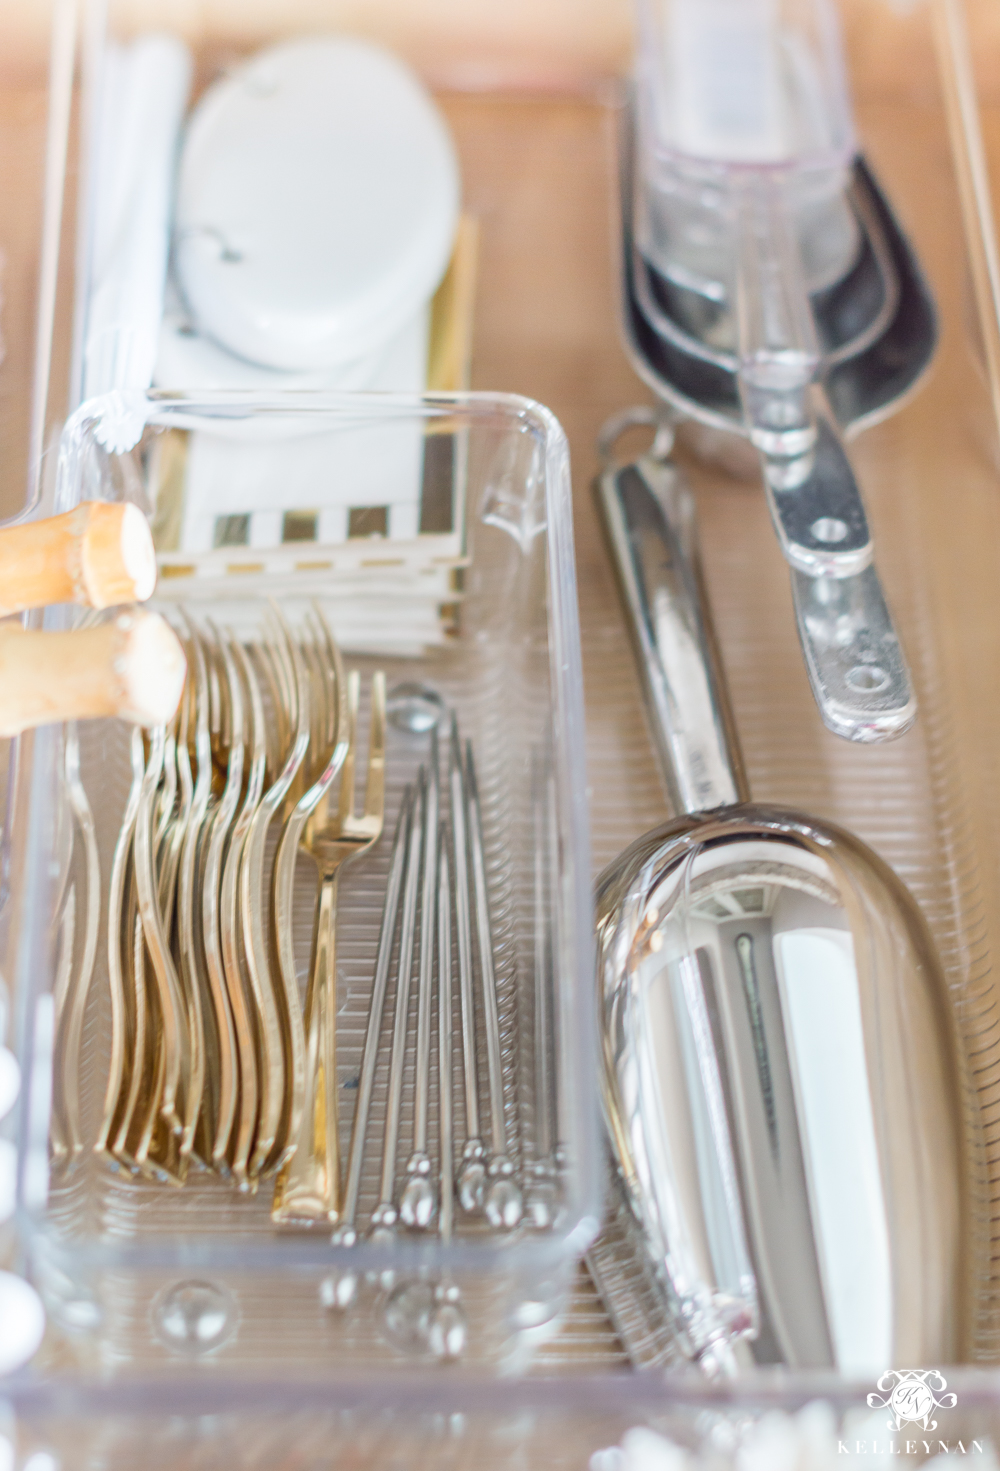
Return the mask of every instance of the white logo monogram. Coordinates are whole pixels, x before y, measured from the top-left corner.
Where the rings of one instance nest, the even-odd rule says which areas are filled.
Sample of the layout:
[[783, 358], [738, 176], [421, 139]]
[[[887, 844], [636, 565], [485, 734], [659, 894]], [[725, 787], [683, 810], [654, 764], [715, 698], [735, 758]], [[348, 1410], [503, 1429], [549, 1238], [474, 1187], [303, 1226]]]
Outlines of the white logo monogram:
[[905, 1423], [918, 1424], [924, 1431], [935, 1430], [938, 1422], [930, 1418], [935, 1409], [954, 1408], [958, 1397], [955, 1393], [942, 1394], [947, 1385], [944, 1376], [937, 1370], [888, 1370], [877, 1380], [877, 1387], [881, 1394], [870, 1393], [867, 1398], [868, 1406], [873, 1409], [888, 1408], [892, 1414], [887, 1424], [898, 1432]]

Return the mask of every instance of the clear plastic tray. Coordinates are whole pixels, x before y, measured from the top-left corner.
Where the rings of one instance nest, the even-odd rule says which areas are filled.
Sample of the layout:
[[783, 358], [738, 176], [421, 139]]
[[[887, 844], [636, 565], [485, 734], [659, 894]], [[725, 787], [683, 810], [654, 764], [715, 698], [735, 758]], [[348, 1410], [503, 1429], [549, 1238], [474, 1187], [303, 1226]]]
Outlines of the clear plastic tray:
[[[86, 1393], [66, 1380], [11, 1387], [9, 1402], [16, 1418], [0, 1422], [0, 1434], [16, 1439], [16, 1471], [130, 1471], [138, 1464], [156, 1471], [195, 1467], [200, 1471], [260, 1471], [266, 1467], [380, 1468], [402, 1466], [462, 1471], [484, 1467], [504, 1471], [634, 1471], [678, 1464], [685, 1471], [739, 1471], [747, 1465], [808, 1467], [842, 1465], [915, 1467], [931, 1455], [947, 1455], [955, 1464], [991, 1467], [1000, 1432], [1000, 1400], [994, 1375], [954, 1370], [933, 1387], [946, 1408], [931, 1410], [929, 1427], [906, 1423], [898, 1432], [876, 1386], [812, 1379], [791, 1385], [784, 1376], [720, 1388], [686, 1376], [577, 1374], [557, 1380], [496, 1380], [487, 1388], [464, 1377], [437, 1376], [436, 1382], [405, 1380], [392, 1387], [371, 1377], [340, 1382], [326, 1397], [315, 1382], [296, 1385], [212, 1378], [195, 1381], [137, 1380], [124, 1403], [121, 1384], [88, 1385]], [[643, 1431], [673, 1442], [673, 1453]]]
[[[411, 615], [409, 598], [385, 581], [391, 542], [367, 541], [371, 565], [341, 575], [300, 539], [282, 545], [286, 566], [245, 575], [231, 565], [163, 581], [155, 602], [176, 618], [175, 592], [188, 587], [193, 618], [210, 617], [245, 638], [259, 627], [268, 596], [279, 600], [293, 627], [315, 600], [337, 631], [346, 605], [354, 622], [342, 639], [347, 667], [361, 671], [358, 773], [364, 772], [370, 675], [382, 668], [391, 694], [396, 682], [422, 682], [437, 690], [476, 750], [492, 917], [508, 1137], [517, 1140], [516, 1169], [528, 1187], [534, 1156], [534, 1006], [537, 945], [553, 944], [558, 1027], [552, 1034], [564, 1168], [561, 1205], [551, 1227], [539, 1230], [529, 1219], [509, 1234], [457, 1222], [452, 1243], [403, 1234], [391, 1248], [367, 1245], [362, 1236], [376, 1203], [394, 991], [390, 980], [357, 1220], [362, 1240], [352, 1248], [331, 1245], [330, 1229], [279, 1230], [271, 1224], [271, 1186], [244, 1198], [218, 1177], [190, 1173], [182, 1189], [115, 1171], [95, 1153], [109, 1064], [111, 1017], [104, 929], [83, 1027], [80, 1105], [85, 1155], [72, 1171], [48, 1170], [47, 1145], [51, 1052], [44, 1040], [55, 973], [51, 928], [30, 861], [18, 902], [39, 921], [22, 938], [21, 958], [34, 980], [21, 997], [23, 1035], [30, 1040], [22, 1130], [22, 1219], [30, 1261], [47, 1297], [53, 1324], [82, 1328], [108, 1359], [132, 1365], [171, 1357], [176, 1335], [170, 1326], [191, 1280], [212, 1288], [198, 1309], [203, 1325], [216, 1313], [219, 1351], [241, 1362], [269, 1362], [279, 1333], [286, 1362], [404, 1361], [425, 1350], [398, 1319], [396, 1292], [363, 1291], [355, 1309], [332, 1314], [321, 1305], [321, 1284], [333, 1271], [395, 1269], [398, 1282], [456, 1277], [470, 1321], [469, 1359], [501, 1364], [525, 1350], [517, 1330], [551, 1323], [562, 1305], [575, 1260], [595, 1229], [599, 1206], [592, 1010], [578, 1001], [593, 990], [579, 660], [567, 459], [563, 434], [549, 412], [524, 400], [489, 396], [411, 400], [374, 396], [213, 394], [201, 399], [155, 394], [92, 400], [71, 418], [63, 435], [56, 505], [66, 509], [83, 497], [130, 498], [155, 515], [160, 436], [170, 432], [182, 447], [215, 431], [222, 446], [283, 444], [321, 433], [332, 447], [348, 441], [356, 463], [378, 458], [392, 434], [410, 436], [428, 474], [447, 464], [454, 526], [449, 629], [417, 657], [395, 652]], [[428, 756], [428, 739], [389, 724], [385, 832], [368, 859], [345, 872], [338, 903], [338, 1089], [342, 1158], [346, 1157], [393, 833], [405, 786]], [[129, 732], [118, 722], [94, 722], [80, 729], [80, 772], [96, 822], [104, 910], [114, 848], [130, 783]], [[66, 796], [54, 774], [62, 735], [52, 730], [35, 737], [33, 831], [58, 823]], [[293, 919], [299, 979], [307, 976], [316, 878], [300, 860]], [[413, 985], [396, 1179], [411, 1150], [416, 991]], [[554, 824], [534, 823], [532, 772], [548, 751], [555, 782]], [[454, 1094], [458, 1148], [465, 1137], [457, 983]], [[481, 1108], [487, 1119], [485, 1025], [477, 1019]], [[415, 538], [430, 574], [442, 537]], [[549, 904], [538, 902], [536, 860], [552, 875]], [[365, 607], [381, 609], [380, 635], [365, 628]], [[436, 1079], [431, 1098], [431, 1149], [436, 1151]], [[135, 438], [128, 451], [106, 448]]]
[[[718, 463], [692, 462], [707, 577], [754, 792], [759, 799], [802, 807], [854, 828], [895, 866], [925, 909], [971, 1031], [996, 1013], [989, 930], [1000, 903], [1000, 791], [996, 778], [996, 712], [1000, 705], [1000, 626], [996, 614], [996, 546], [1000, 537], [996, 434], [977, 356], [953, 173], [936, 82], [926, 6], [904, 14], [878, 0], [854, 0], [845, 7], [858, 135], [927, 269], [942, 315], [942, 344], [930, 376], [913, 403], [856, 442], [882, 571], [914, 670], [921, 713], [914, 733], [877, 753], [850, 747], [821, 731], [803, 672], [783, 566], [758, 485], [742, 483]], [[289, 1339], [282, 1322], [253, 1366], [227, 1367], [226, 1354], [109, 1365], [113, 1381], [101, 1385], [88, 1341], [59, 1329], [30, 1373], [0, 1392], [17, 1422], [17, 1471], [38, 1451], [52, 1455], [63, 1471], [96, 1466], [259, 1466], [299, 1459], [344, 1465], [581, 1466], [637, 1423], [661, 1426], [688, 1445], [712, 1437], [717, 1403], [742, 1422], [819, 1397], [863, 1410], [873, 1384], [848, 1386], [812, 1376], [753, 1377], [730, 1390], [712, 1390], [686, 1376], [628, 1373], [628, 1357], [591, 1282], [581, 1271], [560, 1330], [537, 1349], [532, 1378], [503, 1381], [489, 1369], [457, 1377], [432, 1369], [388, 1379], [372, 1362], [329, 1368], [325, 1349], [308, 1365], [284, 1357]], [[461, 154], [466, 206], [484, 220], [473, 379], [477, 386], [513, 385], [551, 406], [568, 431], [577, 483], [574, 510], [585, 682], [587, 763], [595, 872], [667, 812], [616, 595], [588, 497], [596, 433], [604, 418], [644, 395], [619, 346], [607, 220], [614, 206], [609, 118], [593, 101], [464, 95], [443, 99]], [[56, 754], [48, 735], [22, 741], [18, 848], [10, 856], [8, 980], [29, 995], [47, 910], [45, 802]], [[998, 1433], [996, 1371], [945, 1370], [960, 1404], [940, 1430], [953, 1442], [966, 1426]], [[257, 45], [257, 36], [210, 36], [204, 51], [213, 60]], [[985, 1098], [996, 1098], [1000, 1072], [990, 1054], [979, 1071]], [[123, 1296], [124, 1307], [147, 1327], [149, 1303]], [[1, 369], [31, 373], [27, 351]], [[983, 1303], [984, 1324], [1000, 1322], [996, 1300]], [[10, 505], [18, 508], [25, 477], [20, 466]], [[33, 786], [39, 820], [27, 820]]]

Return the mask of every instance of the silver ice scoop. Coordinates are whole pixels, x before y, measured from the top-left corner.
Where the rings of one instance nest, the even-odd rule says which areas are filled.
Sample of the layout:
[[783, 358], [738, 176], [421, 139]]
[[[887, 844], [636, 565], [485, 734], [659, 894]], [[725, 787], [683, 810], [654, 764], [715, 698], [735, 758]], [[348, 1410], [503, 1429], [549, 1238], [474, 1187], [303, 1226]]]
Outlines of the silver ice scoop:
[[939, 1365], [968, 1354], [974, 1276], [981, 1256], [970, 1183], [981, 1175], [981, 1147], [947, 986], [926, 923], [909, 893], [886, 864], [849, 832], [799, 813], [751, 804], [696, 556], [693, 500], [671, 465], [651, 457], [604, 471], [597, 494], [642, 671], [652, 729], [678, 816], [634, 844], [601, 875], [596, 892], [605, 1111], [617, 1164], [666, 1315], [684, 1352], [710, 1371], [757, 1362], [830, 1368], [861, 1377], [888, 1363]]
[[809, 677], [823, 721], [838, 735], [865, 743], [892, 738], [910, 727], [917, 713], [912, 687], [876, 570], [867, 514], [842, 438], [886, 416], [912, 391], [934, 353], [938, 333], [933, 302], [917, 260], [876, 180], [859, 154], [851, 164], [841, 204], [859, 245], [856, 256], [843, 278], [808, 296], [788, 212], [775, 185], [733, 188], [739, 207], [729, 223], [736, 281], [711, 284], [665, 274], [640, 251], [634, 227], [648, 203], [636, 175], [638, 146], [632, 106], [621, 113], [621, 325], [627, 351], [637, 372], [676, 413], [720, 430], [747, 435], [758, 449], [770, 513], [791, 572], [793, 600]]

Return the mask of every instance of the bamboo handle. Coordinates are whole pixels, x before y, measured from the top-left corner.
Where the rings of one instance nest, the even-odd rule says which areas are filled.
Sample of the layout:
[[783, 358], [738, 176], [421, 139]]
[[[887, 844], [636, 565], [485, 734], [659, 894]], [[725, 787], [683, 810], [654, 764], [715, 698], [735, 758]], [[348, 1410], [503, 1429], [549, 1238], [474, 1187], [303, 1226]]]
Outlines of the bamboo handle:
[[25, 631], [15, 624], [0, 627], [0, 736], [12, 736], [37, 725], [74, 719], [115, 716], [146, 726], [169, 722], [178, 707], [187, 666], [179, 640], [161, 615], [147, 612], [124, 613], [108, 622], [89, 629], [61, 632]]
[[156, 578], [155, 553], [147, 519], [134, 504], [85, 502], [63, 515], [0, 529], [0, 616], [55, 603], [70, 602], [101, 608], [147, 599], [152, 593]]

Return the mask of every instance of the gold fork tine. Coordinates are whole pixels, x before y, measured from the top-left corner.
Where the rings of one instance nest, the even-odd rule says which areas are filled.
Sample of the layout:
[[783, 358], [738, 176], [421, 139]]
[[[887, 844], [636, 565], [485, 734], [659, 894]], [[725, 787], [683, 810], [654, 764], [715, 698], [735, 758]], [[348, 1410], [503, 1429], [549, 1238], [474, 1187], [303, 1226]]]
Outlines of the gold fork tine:
[[[340, 733], [348, 731], [349, 709], [347, 685], [341, 652], [333, 631], [319, 604], [313, 603], [313, 612], [329, 662], [331, 692], [333, 696], [331, 714], [330, 741], [331, 746], [339, 741]], [[353, 762], [353, 755], [349, 749], [348, 758]]]
[[327, 719], [324, 738], [327, 745], [332, 746], [336, 740], [339, 714], [338, 689], [343, 673], [340, 651], [315, 606], [308, 615], [313, 631], [327, 693], [326, 715]]
[[372, 682], [371, 713], [368, 774], [366, 784], [364, 811], [366, 818], [382, 821], [384, 814], [385, 775], [386, 705], [386, 684], [384, 671], [375, 671]]
[[297, 697], [294, 675], [288, 655], [286, 636], [290, 637], [287, 623], [274, 603], [270, 602], [265, 616], [266, 646], [268, 654], [272, 661], [279, 688], [279, 704], [288, 714], [290, 726], [294, 726]]
[[317, 704], [317, 720], [313, 769], [313, 780], [317, 780], [324, 766], [328, 750], [335, 743], [338, 706], [337, 701], [337, 671], [330, 657], [324, 629], [313, 610], [306, 612], [305, 624], [309, 635], [315, 676], [320, 694]]
[[292, 635], [295, 647], [295, 657], [300, 668], [304, 672], [305, 684], [308, 691], [308, 724], [309, 738], [306, 756], [299, 771], [297, 786], [309, 785], [311, 781], [311, 771], [315, 756], [315, 749], [324, 715], [320, 707], [324, 698], [315, 648], [309, 628], [298, 628]]
[[360, 676], [358, 671], [350, 671], [347, 682], [347, 732], [348, 748], [341, 774], [338, 804], [338, 818], [341, 825], [350, 820], [353, 813], [354, 802], [356, 738], [357, 718], [360, 700]]
[[267, 690], [271, 705], [271, 719], [268, 723], [267, 735], [268, 767], [272, 780], [280, 769], [288, 743], [287, 714], [283, 702], [276, 664], [267, 638], [253, 641], [250, 648]]

